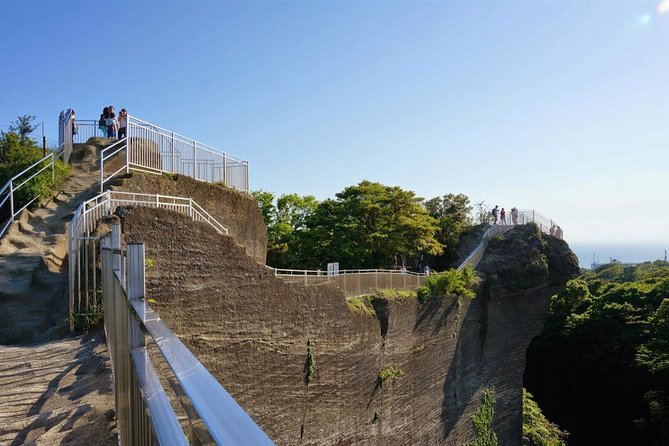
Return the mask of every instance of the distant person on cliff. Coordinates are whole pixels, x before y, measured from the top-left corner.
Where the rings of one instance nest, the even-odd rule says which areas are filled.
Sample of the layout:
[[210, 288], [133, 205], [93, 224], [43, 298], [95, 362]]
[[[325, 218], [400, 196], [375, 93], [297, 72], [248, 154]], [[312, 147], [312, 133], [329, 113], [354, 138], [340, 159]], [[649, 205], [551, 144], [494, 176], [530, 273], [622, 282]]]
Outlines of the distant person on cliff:
[[502, 208], [500, 212], [500, 223], [504, 225], [506, 225], [507, 224], [506, 219], [506, 212], [504, 208]]
[[549, 234], [552, 236], [556, 236], [556, 225], [552, 225], [550, 228]]
[[99, 128], [102, 132], [102, 136], [106, 138], [107, 132], [106, 120], [108, 113], [108, 107], [104, 107], [102, 113], [98, 122], [99, 126]]
[[499, 217], [499, 212], [498, 205], [497, 205], [492, 209], [493, 223], [493, 224], [497, 224]]
[[511, 216], [513, 226], [518, 224], [518, 212], [517, 208], [513, 207], [511, 210]]
[[563, 232], [560, 226], [558, 225], [556, 228], [556, 232], [555, 236], [560, 239], [563, 239]]
[[118, 131], [118, 140], [122, 139], [127, 136], [127, 111], [123, 108], [120, 112], [119, 114], [118, 123], [119, 128]]
[[105, 118], [105, 124], [107, 128], [107, 138], [116, 138], [116, 132], [118, 124], [114, 110], [114, 107], [110, 105], [108, 108], [108, 112]]

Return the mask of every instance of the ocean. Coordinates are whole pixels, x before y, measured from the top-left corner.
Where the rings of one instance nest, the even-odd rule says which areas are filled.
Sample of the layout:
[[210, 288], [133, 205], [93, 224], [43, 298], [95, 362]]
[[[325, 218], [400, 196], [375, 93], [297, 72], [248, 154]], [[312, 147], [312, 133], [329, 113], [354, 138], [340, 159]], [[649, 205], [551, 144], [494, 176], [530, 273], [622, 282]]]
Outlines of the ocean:
[[639, 263], [647, 261], [652, 261], [660, 259], [665, 259], [666, 253], [669, 249], [669, 241], [664, 242], [643, 242], [635, 243], [631, 242], [625, 243], [620, 242], [582, 243], [569, 243], [570, 248], [578, 256], [580, 268], [590, 268], [594, 258], [594, 262], [599, 264], [608, 263], [613, 259], [626, 263]]

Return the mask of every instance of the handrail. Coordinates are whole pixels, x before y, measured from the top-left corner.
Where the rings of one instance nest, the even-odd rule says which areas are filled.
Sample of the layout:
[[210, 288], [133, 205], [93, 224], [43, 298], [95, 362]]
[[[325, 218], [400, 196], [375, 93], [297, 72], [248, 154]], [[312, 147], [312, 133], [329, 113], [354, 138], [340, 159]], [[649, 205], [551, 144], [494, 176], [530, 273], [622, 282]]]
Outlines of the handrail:
[[[137, 444], [139, 439], [149, 437], [151, 443], [185, 445], [187, 436], [182, 430], [153, 366], [145, 344], [147, 337], [158, 349], [206, 429], [205, 435], [219, 445], [273, 445], [272, 441], [170, 329], [166, 325], [149, 305], [145, 295], [145, 261], [144, 244], [128, 244], [126, 262], [122, 261], [119, 224], [114, 224], [110, 236], [106, 236], [102, 242], [103, 295], [105, 324], [116, 390], [116, 405], [119, 439], [122, 446]], [[190, 438], [196, 445], [202, 439], [191, 426]]]
[[[541, 231], [562, 239], [562, 231], [553, 220], [547, 218], [533, 210], [519, 210], [515, 221], [511, 224], [495, 224], [486, 229], [483, 235], [482, 240], [456, 269], [461, 272], [468, 264], [475, 268], [479, 263], [490, 240], [495, 237], [508, 231], [518, 224], [523, 224], [531, 222], [535, 222]], [[341, 270], [333, 274], [325, 270], [304, 270], [267, 267], [274, 272], [275, 276], [280, 277], [284, 280], [292, 282], [302, 282], [306, 284], [337, 280], [339, 276], [353, 275], [358, 276], [361, 281], [363, 276], [379, 274], [413, 276], [425, 278], [429, 274], [398, 270], [369, 269], [347, 270]], [[342, 279], [342, 286], [348, 298], [358, 294], [350, 294], [349, 289], [350, 287], [346, 279]], [[374, 285], [378, 287], [385, 287], [386, 282], [382, 282], [380, 286], [377, 279]], [[359, 287], [359, 291], [369, 292], [370, 287]]]
[[[9, 180], [5, 184], [0, 191], [0, 196], [7, 194], [0, 202], [0, 207], [4, 206], [8, 199], [10, 202], [10, 216], [0, 229], [0, 237], [2, 237], [11, 224], [20, 213], [41, 197], [38, 195], [34, 196], [30, 199], [17, 210], [16, 207], [15, 193], [19, 190], [34, 178], [46, 170], [51, 166], [51, 177], [55, 179], [55, 162], [63, 152], [65, 144], [61, 144], [58, 148], [15, 175]], [[14, 182], [36, 168], [40, 169], [32, 173], [29, 177], [25, 179], [19, 184], [15, 186]], [[49, 161], [46, 165], [40, 166], [44, 161]]]
[[363, 269], [341, 270], [335, 273], [330, 273], [326, 270], [309, 270], [287, 269], [268, 267], [273, 270], [276, 276], [302, 276], [306, 275], [313, 276], [327, 276], [353, 274], [373, 274], [377, 273], [410, 275], [417, 276], [426, 276], [429, 274], [395, 269]]

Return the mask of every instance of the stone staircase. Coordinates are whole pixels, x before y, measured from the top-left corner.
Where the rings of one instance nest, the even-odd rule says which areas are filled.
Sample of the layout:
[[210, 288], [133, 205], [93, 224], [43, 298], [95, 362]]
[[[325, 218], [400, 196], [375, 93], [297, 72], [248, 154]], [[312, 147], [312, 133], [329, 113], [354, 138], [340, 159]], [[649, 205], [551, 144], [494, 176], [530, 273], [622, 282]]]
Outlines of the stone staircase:
[[101, 330], [93, 336], [68, 337], [68, 319], [67, 232], [69, 223], [79, 204], [99, 193], [98, 152], [113, 141], [94, 137], [88, 143], [75, 145], [71, 159], [72, 173], [54, 197], [32, 212], [25, 210], [0, 241], [0, 314], [4, 315], [0, 328], [0, 445], [37, 444], [115, 444], [114, 434], [110, 430], [114, 401], [110, 386], [109, 357]]

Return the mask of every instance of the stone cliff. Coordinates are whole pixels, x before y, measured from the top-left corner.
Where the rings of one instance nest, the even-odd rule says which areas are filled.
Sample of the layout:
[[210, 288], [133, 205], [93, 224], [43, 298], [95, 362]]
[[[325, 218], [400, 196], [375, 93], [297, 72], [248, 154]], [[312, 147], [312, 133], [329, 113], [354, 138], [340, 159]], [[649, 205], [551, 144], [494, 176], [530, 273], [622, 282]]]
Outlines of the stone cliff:
[[[470, 416], [480, 407], [484, 389], [494, 388], [495, 414], [492, 425], [501, 445], [521, 445], [522, 379], [527, 345], [541, 330], [549, 298], [578, 273], [577, 260], [564, 242], [542, 235], [531, 226], [518, 227], [492, 242], [478, 270], [482, 278], [475, 300], [457, 296], [436, 296], [422, 303], [414, 299], [376, 301], [376, 314], [351, 314], [342, 292], [330, 285], [308, 286], [284, 283], [250, 257], [232, 238], [221, 236], [204, 224], [194, 224], [185, 216], [161, 209], [133, 208], [122, 219], [125, 242], [144, 242], [153, 266], [147, 270], [147, 293], [158, 313], [278, 445], [462, 445], [477, 438]], [[392, 370], [394, 376], [381, 380], [378, 372]], [[314, 374], [308, 372], [309, 355], [314, 359]]]

